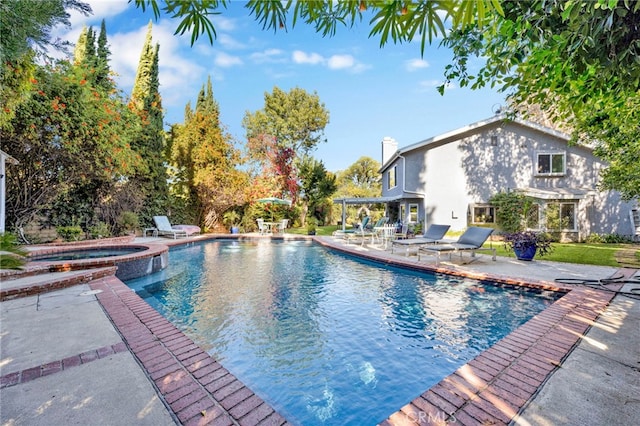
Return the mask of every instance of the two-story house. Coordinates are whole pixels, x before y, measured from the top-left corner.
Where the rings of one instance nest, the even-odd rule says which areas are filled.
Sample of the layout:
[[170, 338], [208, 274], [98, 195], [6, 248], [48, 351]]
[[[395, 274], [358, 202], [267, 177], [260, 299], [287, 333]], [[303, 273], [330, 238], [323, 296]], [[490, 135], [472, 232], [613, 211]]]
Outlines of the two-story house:
[[469, 226], [495, 226], [495, 208], [488, 203], [491, 196], [501, 191], [520, 191], [534, 198], [536, 204], [528, 224], [531, 229], [560, 231], [563, 240], [582, 240], [592, 233], [634, 236], [635, 230], [631, 213], [636, 203], [623, 201], [618, 192], [598, 190], [600, 172], [607, 164], [595, 157], [588, 147], [569, 143], [569, 135], [525, 120], [508, 120], [503, 114], [399, 149], [396, 141], [386, 137], [382, 142], [382, 199], [394, 201], [387, 203], [389, 217], [411, 223], [421, 222], [427, 226], [432, 223], [449, 224], [452, 230], [462, 230]]

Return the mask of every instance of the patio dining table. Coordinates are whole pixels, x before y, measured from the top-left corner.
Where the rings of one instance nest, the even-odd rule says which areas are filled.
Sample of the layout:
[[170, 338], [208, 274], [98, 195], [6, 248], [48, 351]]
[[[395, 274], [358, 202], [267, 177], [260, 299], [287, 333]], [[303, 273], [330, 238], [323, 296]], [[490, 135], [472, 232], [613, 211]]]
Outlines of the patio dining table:
[[267, 229], [267, 232], [270, 233], [274, 233], [274, 229], [275, 229], [276, 233], [281, 222], [265, 222], [267, 221], [263, 222], [263, 223]]

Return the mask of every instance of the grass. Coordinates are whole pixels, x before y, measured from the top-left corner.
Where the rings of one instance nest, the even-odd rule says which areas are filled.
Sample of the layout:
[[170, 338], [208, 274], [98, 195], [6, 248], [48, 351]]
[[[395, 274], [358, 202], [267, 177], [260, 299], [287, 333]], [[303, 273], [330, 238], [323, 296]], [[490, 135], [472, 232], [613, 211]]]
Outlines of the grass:
[[[615, 255], [620, 249], [634, 247], [637, 251], [639, 246], [634, 246], [630, 244], [578, 243], [553, 243], [551, 252], [542, 257], [536, 255], [536, 259], [579, 264], [585, 264], [616, 267], [620, 266], [616, 259]], [[496, 247], [498, 256], [515, 257], [514, 253], [504, 248], [504, 245], [500, 242], [493, 242], [493, 247]], [[638, 256], [638, 250], [635, 255]]]
[[[542, 257], [536, 255], [536, 259], [579, 264], [586, 264], [604, 266], [619, 267], [620, 265], [616, 260], [616, 252], [622, 249], [635, 249], [635, 256], [640, 263], [640, 246], [636, 244], [616, 244], [594, 243], [552, 243], [553, 251]], [[501, 242], [486, 243], [486, 245], [492, 244], [496, 248], [498, 256], [515, 257], [513, 253], [505, 248]], [[341, 228], [335, 225], [329, 226], [318, 226], [316, 230], [316, 235], [329, 236], [336, 230]], [[287, 230], [288, 233], [294, 234], [307, 235], [306, 228], [292, 228]], [[447, 234], [448, 238], [456, 238], [456, 236]]]

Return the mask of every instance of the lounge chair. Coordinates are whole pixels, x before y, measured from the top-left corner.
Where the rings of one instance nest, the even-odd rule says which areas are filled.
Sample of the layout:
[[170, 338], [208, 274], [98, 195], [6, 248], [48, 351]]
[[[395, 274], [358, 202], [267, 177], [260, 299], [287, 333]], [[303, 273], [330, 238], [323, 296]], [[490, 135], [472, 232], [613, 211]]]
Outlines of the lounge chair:
[[492, 247], [483, 248], [482, 246], [494, 230], [491, 228], [473, 227], [469, 227], [459, 238], [456, 242], [442, 244], [424, 245], [419, 247], [418, 252], [418, 260], [421, 260], [421, 254], [436, 255], [436, 266], [438, 266], [440, 254], [444, 252], [448, 253], [451, 259], [451, 253], [456, 252], [460, 253], [460, 257], [462, 260], [462, 252], [466, 251], [470, 251], [473, 258], [477, 251], [491, 251], [493, 254], [492, 259], [496, 261], [496, 249]]
[[431, 224], [426, 230], [422, 237], [407, 239], [397, 239], [392, 242], [391, 253], [393, 253], [395, 249], [402, 247], [405, 249], [405, 256], [409, 256], [410, 248], [416, 247], [416, 251], [421, 246], [427, 244], [435, 244], [442, 241], [446, 233], [449, 229], [451, 225], [445, 225]]
[[353, 234], [358, 232], [362, 232], [362, 230], [366, 228], [371, 217], [367, 216], [363, 219], [363, 220], [360, 226], [357, 227], [352, 229], [344, 230], [338, 230], [334, 231], [332, 235], [335, 237], [339, 237], [346, 238], [349, 236], [347, 235]]
[[382, 229], [388, 220], [388, 217], [382, 217], [369, 229], [364, 221], [360, 229], [353, 233], [347, 235], [347, 243], [352, 239], [359, 238], [361, 239], [361, 245], [364, 245], [365, 239], [371, 236], [371, 243], [374, 245], [376, 238], [381, 239], [382, 237]]
[[193, 235], [199, 234], [201, 231], [200, 227], [193, 225], [171, 225], [167, 216], [154, 216], [153, 219], [158, 231], [158, 236], [169, 236], [175, 239], [181, 237], [185, 237]]

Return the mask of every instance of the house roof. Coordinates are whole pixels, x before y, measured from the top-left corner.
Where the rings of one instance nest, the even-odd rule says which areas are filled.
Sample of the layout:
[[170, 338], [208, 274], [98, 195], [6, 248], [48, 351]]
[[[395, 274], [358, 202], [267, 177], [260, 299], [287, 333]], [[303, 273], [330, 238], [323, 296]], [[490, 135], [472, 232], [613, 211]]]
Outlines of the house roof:
[[475, 134], [485, 128], [500, 122], [516, 123], [516, 124], [568, 141], [570, 140], [570, 135], [556, 130], [530, 121], [517, 118], [511, 118], [504, 113], [493, 116], [493, 117], [473, 123], [452, 131], [447, 132], [419, 142], [398, 149], [380, 169], [382, 171], [391, 163], [403, 154], [411, 151], [432, 145], [436, 146], [441, 145], [458, 140], [468, 135]]

